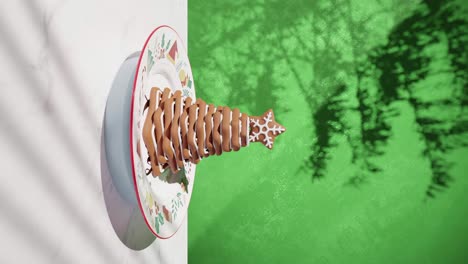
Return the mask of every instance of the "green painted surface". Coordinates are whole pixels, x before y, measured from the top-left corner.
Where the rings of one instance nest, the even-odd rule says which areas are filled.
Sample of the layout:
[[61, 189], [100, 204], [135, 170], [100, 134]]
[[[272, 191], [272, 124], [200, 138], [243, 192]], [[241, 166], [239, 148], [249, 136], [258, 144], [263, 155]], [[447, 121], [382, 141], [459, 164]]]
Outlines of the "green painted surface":
[[277, 139], [272, 152], [258, 143], [234, 153], [207, 159], [200, 163], [189, 212], [189, 263], [468, 263], [468, 160], [468, 80], [467, 76], [468, 16], [466, 1], [421, 2], [417, 1], [365, 1], [361, 0], [325, 1], [240, 1], [189, 1], [189, 52], [198, 96], [208, 102], [236, 107], [253, 115], [260, 115], [271, 106], [275, 111], [276, 119], [288, 129]]

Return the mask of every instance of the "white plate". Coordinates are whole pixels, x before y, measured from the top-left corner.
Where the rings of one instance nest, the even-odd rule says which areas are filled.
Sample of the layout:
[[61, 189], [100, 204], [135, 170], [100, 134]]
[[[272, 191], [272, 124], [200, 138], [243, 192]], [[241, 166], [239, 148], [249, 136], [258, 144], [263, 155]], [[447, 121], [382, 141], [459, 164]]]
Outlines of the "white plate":
[[146, 173], [151, 167], [147, 162], [148, 156], [147, 150], [142, 138], [142, 127], [147, 113], [143, 108], [149, 97], [149, 92], [152, 87], [169, 88], [174, 92], [180, 89], [184, 97], [191, 97], [195, 102], [195, 89], [190, 65], [184, 45], [176, 32], [168, 26], [160, 26], [153, 31], [148, 38], [143, 48], [137, 63], [132, 95], [130, 111], [130, 146], [131, 168], [137, 201], [147, 225], [152, 232], [159, 238], [168, 238], [175, 234], [186, 216], [192, 192], [196, 165], [189, 162], [184, 162], [184, 170], [173, 176], [169, 169], [163, 172], [161, 176], [155, 177]]

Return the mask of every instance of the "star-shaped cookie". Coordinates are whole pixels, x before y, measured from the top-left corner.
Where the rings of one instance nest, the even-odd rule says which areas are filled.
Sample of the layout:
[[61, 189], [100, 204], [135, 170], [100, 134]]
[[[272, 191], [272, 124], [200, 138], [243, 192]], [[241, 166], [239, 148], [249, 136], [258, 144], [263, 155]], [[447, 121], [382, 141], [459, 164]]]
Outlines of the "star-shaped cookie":
[[268, 109], [262, 116], [250, 116], [250, 125], [249, 142], [260, 142], [266, 146], [267, 148], [272, 149], [275, 138], [287, 129], [275, 121], [274, 116], [272, 109]]

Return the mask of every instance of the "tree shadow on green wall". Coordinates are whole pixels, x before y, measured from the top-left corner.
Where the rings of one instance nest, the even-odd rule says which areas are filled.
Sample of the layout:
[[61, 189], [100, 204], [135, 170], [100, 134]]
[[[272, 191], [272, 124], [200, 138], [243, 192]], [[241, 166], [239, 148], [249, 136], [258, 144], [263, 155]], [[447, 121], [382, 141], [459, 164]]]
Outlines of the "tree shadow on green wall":
[[[467, 52], [467, 23], [462, 10], [452, 1], [427, 1], [420, 3], [410, 15], [395, 25], [387, 37], [386, 44], [375, 47], [373, 41], [378, 19], [394, 19], [404, 13], [400, 7], [405, 3], [381, 2], [370, 8], [371, 3], [357, 12], [359, 1], [344, 0], [326, 1], [308, 1], [303, 0], [287, 3], [280, 1], [248, 1], [228, 2], [214, 5], [198, 3], [190, 10], [197, 16], [189, 16], [191, 35], [197, 39], [190, 42], [190, 50], [198, 51], [190, 54], [198, 86], [197, 95], [207, 101], [239, 107], [252, 114], [259, 114], [270, 108], [274, 108], [279, 122], [288, 116], [289, 109], [293, 107], [284, 96], [284, 91], [299, 91], [306, 104], [305, 113], [310, 113], [311, 125], [315, 131], [310, 155], [302, 169], [311, 172], [312, 180], [326, 176], [328, 163], [338, 143], [337, 137], [343, 136], [352, 153], [351, 163], [357, 172], [347, 182], [354, 186], [358, 186], [372, 176], [382, 172], [382, 157], [387, 151], [389, 141], [395, 133], [402, 133], [393, 129], [393, 120], [401, 115], [401, 104], [408, 104], [412, 112], [402, 114], [414, 116], [414, 123], [424, 145], [423, 155], [428, 162], [431, 170], [431, 183], [426, 193], [432, 198], [435, 191], [447, 186], [453, 177], [448, 172], [451, 164], [446, 157], [451, 150], [465, 146], [467, 129], [466, 110], [467, 78], [466, 74]], [[437, 87], [437, 78], [452, 79], [452, 83]], [[446, 94], [433, 93], [438, 90]]]
[[[198, 95], [208, 101], [215, 101], [216, 91], [227, 92], [227, 96], [224, 103], [234, 107], [241, 107], [254, 115], [263, 113], [266, 109], [273, 108], [280, 122], [283, 115], [287, 113], [289, 109], [287, 105], [279, 103], [281, 99], [277, 92], [287, 89], [286, 85], [275, 79], [275, 68], [282, 65], [287, 66], [287, 60], [291, 58], [288, 53], [293, 47], [289, 47], [284, 42], [287, 38], [295, 35], [300, 36], [305, 32], [296, 32], [297, 21], [309, 15], [311, 11], [317, 8], [315, 2], [301, 0], [292, 2], [276, 1], [270, 1], [266, 4], [260, 1], [246, 2], [231, 2], [215, 5], [204, 6], [202, 5], [194, 6], [195, 10], [203, 13], [207, 9], [221, 19], [198, 20], [193, 17], [192, 22], [197, 24], [197, 28], [191, 29], [194, 35], [200, 36], [197, 41], [191, 42], [191, 50], [206, 50], [206, 53], [198, 52], [191, 54], [195, 73], [200, 79], [199, 85], [216, 86], [216, 83], [222, 83], [218, 89], [199, 88]], [[302, 60], [312, 61], [311, 51], [307, 48], [302, 56]], [[301, 91], [307, 91], [311, 88], [301, 84]], [[208, 73], [220, 76], [210, 78], [206, 77]], [[298, 38], [301, 41], [307, 41], [307, 33], [305, 37]], [[217, 33], [206, 31], [215, 28]]]
[[[413, 14], [396, 25], [389, 35], [387, 44], [373, 49], [364, 60], [355, 65], [357, 81], [356, 87], [339, 86], [336, 90], [314, 113], [313, 119], [317, 137], [312, 147], [312, 152], [305, 166], [312, 171], [312, 178], [320, 178], [326, 175], [327, 162], [335, 145], [333, 140], [338, 134], [345, 135], [353, 154], [351, 163], [359, 168], [357, 173], [348, 182], [357, 186], [368, 177], [382, 171], [381, 165], [372, 160], [385, 154], [385, 148], [393, 133], [400, 133], [392, 130], [392, 119], [402, 113], [398, 105], [407, 104], [410, 108], [414, 117], [414, 123], [424, 145], [423, 155], [429, 164], [431, 172], [431, 182], [426, 191], [427, 197], [434, 197], [436, 192], [447, 187], [454, 178], [448, 173], [452, 164], [446, 157], [450, 151], [468, 146], [467, 138], [468, 124], [466, 105], [468, 101], [468, 76], [467, 72], [468, 54], [466, 50], [468, 43], [468, 22], [463, 17], [462, 9], [452, 1], [423, 1]], [[442, 79], [449, 79], [449, 85], [440, 86], [438, 82]], [[358, 123], [349, 122], [349, 116], [357, 116]], [[352, 98], [345, 97], [350, 91], [356, 95]], [[357, 102], [354, 106], [351, 100]]]

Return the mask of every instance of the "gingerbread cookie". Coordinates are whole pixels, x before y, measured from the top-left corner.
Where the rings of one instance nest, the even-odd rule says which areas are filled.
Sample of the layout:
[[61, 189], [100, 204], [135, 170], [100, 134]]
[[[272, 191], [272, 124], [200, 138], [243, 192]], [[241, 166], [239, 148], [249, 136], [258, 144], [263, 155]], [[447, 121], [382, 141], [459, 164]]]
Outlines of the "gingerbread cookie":
[[237, 108], [235, 108], [232, 113], [232, 121], [231, 126], [232, 124], [232, 129], [231, 144], [234, 151], [238, 151], [240, 148], [240, 126], [239, 122], [240, 110]]
[[221, 141], [220, 129], [221, 117], [222, 116], [220, 111], [216, 111], [213, 116], [213, 144], [216, 155], [221, 155], [222, 152]]
[[205, 135], [205, 127], [204, 129], [205, 122], [204, 122], [207, 109], [206, 103], [202, 100], [198, 99], [200, 100], [197, 100], [198, 110], [198, 114], [196, 122], [196, 132], [197, 150], [200, 157], [200, 159], [204, 157], [205, 157], [206, 153], [205, 152], [205, 140], [206, 142]]
[[212, 143], [213, 123], [213, 115], [215, 111], [215, 108], [213, 104], [210, 104], [208, 107], [207, 114], [206, 114], [204, 119], [205, 123], [205, 145], [209, 153], [205, 155], [205, 157], [211, 155], [215, 154], [215, 152], [214, 147]]
[[180, 91], [172, 93], [168, 87], [162, 91], [156, 87], [151, 89], [149, 99], [145, 106], [147, 114], [142, 131], [143, 141], [147, 149], [152, 173], [155, 177], [161, 175], [161, 169], [170, 168], [174, 174], [184, 167], [184, 162], [198, 163], [201, 159], [215, 154], [220, 156], [223, 152], [238, 151], [242, 147], [248, 146], [250, 142], [261, 142], [268, 148], [272, 148], [275, 137], [285, 131], [284, 127], [275, 122], [273, 113], [270, 109], [262, 116], [249, 116], [236, 108], [232, 110], [228, 107], [208, 105], [202, 100], [198, 98], [194, 104], [191, 98], [183, 99]]

